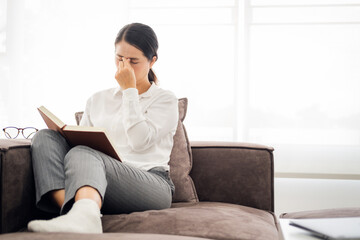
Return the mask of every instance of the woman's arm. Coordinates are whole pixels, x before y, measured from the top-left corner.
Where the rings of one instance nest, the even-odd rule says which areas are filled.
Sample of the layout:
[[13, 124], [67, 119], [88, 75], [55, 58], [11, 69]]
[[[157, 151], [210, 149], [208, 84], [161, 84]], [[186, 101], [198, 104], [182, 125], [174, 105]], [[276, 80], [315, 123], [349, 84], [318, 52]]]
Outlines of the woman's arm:
[[123, 121], [126, 135], [131, 148], [135, 151], [142, 151], [147, 149], [166, 135], [171, 133], [174, 135], [177, 127], [178, 119], [178, 99], [173, 94], [166, 92], [157, 97], [157, 98], [146, 110], [143, 115], [139, 102], [139, 97], [137, 89], [133, 88], [130, 88], [123, 91], [123, 112], [124, 116]]

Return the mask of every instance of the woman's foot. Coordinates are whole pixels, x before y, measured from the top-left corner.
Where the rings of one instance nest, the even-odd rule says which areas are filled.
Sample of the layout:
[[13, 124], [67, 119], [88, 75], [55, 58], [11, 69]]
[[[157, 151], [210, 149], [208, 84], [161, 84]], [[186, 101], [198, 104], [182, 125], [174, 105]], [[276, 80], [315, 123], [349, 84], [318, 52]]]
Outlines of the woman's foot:
[[35, 220], [28, 223], [28, 230], [35, 232], [65, 232], [88, 233], [102, 233], [101, 213], [98, 205], [95, 201], [88, 199], [82, 199], [75, 202], [71, 209], [67, 214], [54, 218], [50, 220]]

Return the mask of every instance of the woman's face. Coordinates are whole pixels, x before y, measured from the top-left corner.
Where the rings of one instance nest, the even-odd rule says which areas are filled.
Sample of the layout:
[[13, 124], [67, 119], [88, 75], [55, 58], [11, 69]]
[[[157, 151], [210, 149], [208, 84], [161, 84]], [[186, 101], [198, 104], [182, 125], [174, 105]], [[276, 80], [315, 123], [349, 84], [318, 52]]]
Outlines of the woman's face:
[[134, 71], [137, 83], [140, 82], [144, 81], [148, 81], [148, 74], [151, 67], [152, 67], [156, 60], [156, 59], [155, 55], [152, 60], [153, 61], [149, 61], [144, 55], [142, 51], [131, 45], [125, 41], [121, 41], [115, 45], [115, 63], [117, 68], [119, 65], [119, 61], [121, 61], [123, 57], [128, 58], [130, 58], [130, 63]]

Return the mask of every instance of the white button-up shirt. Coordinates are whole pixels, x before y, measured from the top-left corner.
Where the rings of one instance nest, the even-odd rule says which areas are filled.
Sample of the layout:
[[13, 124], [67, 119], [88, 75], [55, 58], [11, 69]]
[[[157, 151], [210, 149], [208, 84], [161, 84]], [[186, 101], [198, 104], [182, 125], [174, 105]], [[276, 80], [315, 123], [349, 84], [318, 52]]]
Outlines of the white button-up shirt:
[[123, 90], [119, 87], [97, 92], [88, 99], [86, 106], [80, 125], [85, 126], [92, 126], [105, 128], [113, 141], [123, 163], [145, 170], [148, 170], [154, 167], [163, 167], [168, 170], [171, 151], [173, 146], [173, 137], [176, 131], [178, 122], [178, 100], [172, 92], [160, 88], [156, 85], [152, 84], [150, 88], [145, 92], [139, 95], [137, 88], [131, 88]]

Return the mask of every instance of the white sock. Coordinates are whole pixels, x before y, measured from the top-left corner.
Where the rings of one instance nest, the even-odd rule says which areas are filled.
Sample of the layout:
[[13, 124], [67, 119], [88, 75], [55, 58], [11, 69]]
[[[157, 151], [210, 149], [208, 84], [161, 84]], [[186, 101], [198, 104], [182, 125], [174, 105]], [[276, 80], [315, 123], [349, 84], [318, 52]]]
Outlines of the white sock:
[[65, 232], [88, 233], [102, 233], [102, 229], [101, 218], [100, 210], [97, 203], [93, 200], [89, 199], [82, 199], [75, 202], [71, 209], [67, 214], [54, 218], [50, 220], [35, 220], [28, 223], [28, 230], [35, 232]]

